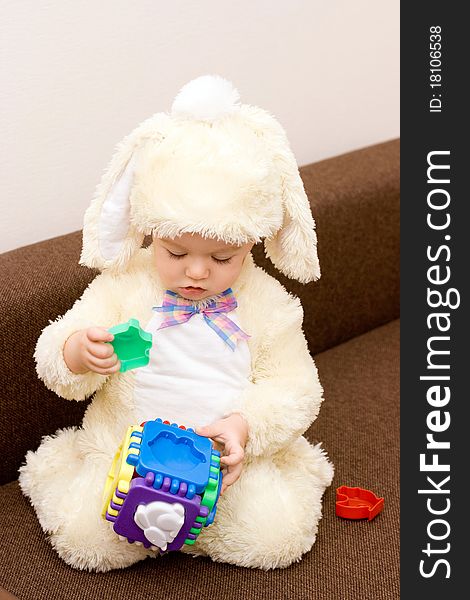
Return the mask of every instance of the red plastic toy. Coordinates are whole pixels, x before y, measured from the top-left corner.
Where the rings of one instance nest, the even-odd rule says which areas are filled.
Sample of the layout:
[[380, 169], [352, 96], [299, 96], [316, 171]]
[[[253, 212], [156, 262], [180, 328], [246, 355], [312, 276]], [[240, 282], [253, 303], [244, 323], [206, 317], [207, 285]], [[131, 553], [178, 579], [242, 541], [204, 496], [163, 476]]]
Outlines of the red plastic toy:
[[384, 498], [378, 497], [370, 490], [357, 487], [352, 487], [342, 486], [336, 489], [336, 515], [348, 519], [363, 519], [367, 518], [369, 521], [376, 517], [382, 511], [384, 504]]

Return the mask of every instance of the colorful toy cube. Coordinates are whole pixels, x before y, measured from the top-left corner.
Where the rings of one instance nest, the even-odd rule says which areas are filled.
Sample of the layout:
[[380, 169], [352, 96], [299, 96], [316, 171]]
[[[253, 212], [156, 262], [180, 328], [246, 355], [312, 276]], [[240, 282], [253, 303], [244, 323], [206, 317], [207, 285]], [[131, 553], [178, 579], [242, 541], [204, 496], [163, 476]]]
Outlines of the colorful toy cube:
[[158, 419], [146, 423], [141, 427], [135, 426], [129, 427], [124, 440], [115, 457], [108, 476], [104, 491], [102, 516], [112, 523], [115, 532], [132, 543], [136, 542], [161, 552], [180, 549], [185, 544], [194, 544], [203, 527], [211, 524], [214, 518], [222, 480], [220, 468], [220, 453], [213, 449], [210, 439], [198, 435], [191, 429]]

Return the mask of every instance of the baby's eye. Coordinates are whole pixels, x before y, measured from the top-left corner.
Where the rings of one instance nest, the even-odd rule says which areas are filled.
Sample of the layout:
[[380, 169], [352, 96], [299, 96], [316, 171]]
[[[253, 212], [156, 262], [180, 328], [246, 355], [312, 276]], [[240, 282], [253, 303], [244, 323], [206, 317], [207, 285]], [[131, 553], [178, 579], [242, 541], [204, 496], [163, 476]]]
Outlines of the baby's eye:
[[185, 256], [187, 255], [185, 253], [181, 254], [176, 254], [168, 250], [167, 251], [168, 253], [171, 258], [179, 259]]
[[224, 259], [219, 259], [215, 257], [212, 257], [215, 262], [221, 264], [225, 264], [230, 262], [232, 257], [231, 257]]

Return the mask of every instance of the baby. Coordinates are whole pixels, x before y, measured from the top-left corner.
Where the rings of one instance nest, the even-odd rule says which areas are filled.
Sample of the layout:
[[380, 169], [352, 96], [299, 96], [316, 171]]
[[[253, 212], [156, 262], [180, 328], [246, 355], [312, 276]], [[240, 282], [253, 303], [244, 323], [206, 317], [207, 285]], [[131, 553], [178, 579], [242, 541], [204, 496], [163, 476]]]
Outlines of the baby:
[[[47, 386], [65, 399], [82, 400], [93, 395], [80, 428], [67, 428], [43, 439], [39, 449], [28, 454], [20, 473], [20, 485], [35, 509], [41, 525], [60, 556], [75, 568], [102, 571], [125, 567], [156, 553], [150, 549], [121, 541], [101, 514], [102, 492], [110, 464], [128, 426], [159, 417], [195, 429], [201, 435], [210, 437], [222, 451], [223, 486], [214, 523], [203, 531], [193, 546], [184, 546], [182, 551], [242, 566], [267, 569], [289, 566], [313, 546], [322, 509], [321, 498], [334, 472], [320, 445], [312, 446], [302, 435], [317, 416], [322, 399], [322, 388], [302, 330], [303, 311], [297, 298], [252, 261], [251, 246], [264, 239], [267, 255], [281, 272], [304, 283], [320, 277], [314, 223], [296, 164], [282, 129], [274, 118], [260, 108], [238, 104], [238, 94], [229, 82], [211, 75], [189, 82], [176, 97], [170, 114], [158, 113], [142, 124], [120, 144], [85, 216], [81, 263], [101, 271], [70, 310], [43, 330], [36, 347], [37, 372]], [[135, 317], [154, 338], [148, 365], [121, 373], [108, 328]], [[151, 247], [141, 248], [144, 235], [153, 235]], [[191, 306], [184, 318], [174, 307]]]
[[[201, 314], [197, 315], [180, 331], [160, 331], [162, 317], [157, 313], [146, 329], [158, 337], [154, 338], [159, 346], [150, 367], [136, 374], [137, 381], [142, 380], [142, 392], [139, 396], [140, 406], [136, 409], [137, 421], [142, 422], [168, 412], [167, 405], [171, 405], [172, 419], [179, 419], [180, 424], [196, 418], [188, 412], [188, 400], [191, 404], [191, 412], [198, 412], [198, 419], [211, 424], [197, 428], [198, 434], [210, 437], [222, 446], [225, 453], [220, 460], [225, 467], [221, 493], [240, 476], [248, 432], [247, 423], [240, 413], [221, 418], [233, 408], [230, 404], [236, 394], [240, 394], [247, 383], [250, 371], [249, 350], [238, 341], [237, 356], [231, 356], [223, 342], [216, 344], [211, 331], [201, 320]], [[204, 307], [209, 299], [215, 301], [235, 283], [242, 269], [246, 257], [254, 244], [248, 243], [237, 247], [220, 241], [204, 238], [200, 235], [187, 233], [175, 239], [155, 239], [152, 246], [153, 252], [152, 266], [165, 288], [191, 303]], [[106, 376], [119, 372], [120, 363], [110, 344], [114, 336], [103, 327], [91, 327], [76, 332], [67, 339], [63, 350], [65, 363], [71, 372], [78, 374], [92, 371]], [[171, 369], [176, 373], [192, 373], [194, 378], [189, 394], [187, 377], [167, 377]], [[152, 395], [153, 388], [164, 401], [158, 414], [156, 400]], [[153, 378], [153, 385], [148, 386], [149, 394], [145, 393], [145, 379]], [[174, 365], [175, 360], [181, 363], [181, 371]], [[171, 345], [174, 338], [175, 345], [172, 353]]]

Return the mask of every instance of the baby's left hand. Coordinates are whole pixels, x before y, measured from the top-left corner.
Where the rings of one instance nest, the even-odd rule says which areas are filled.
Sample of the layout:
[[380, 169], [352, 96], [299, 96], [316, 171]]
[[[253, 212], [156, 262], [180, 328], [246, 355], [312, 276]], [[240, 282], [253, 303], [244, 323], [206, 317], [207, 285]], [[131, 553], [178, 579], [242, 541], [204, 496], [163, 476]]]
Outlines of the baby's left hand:
[[196, 433], [209, 438], [223, 445], [224, 449], [221, 458], [221, 465], [226, 468], [223, 470], [224, 476], [222, 482], [221, 494], [223, 494], [228, 486], [232, 485], [239, 477], [243, 468], [244, 448], [246, 444], [248, 436], [248, 425], [244, 418], [237, 412], [227, 417], [219, 420], [209, 425], [202, 427], [196, 429]]

